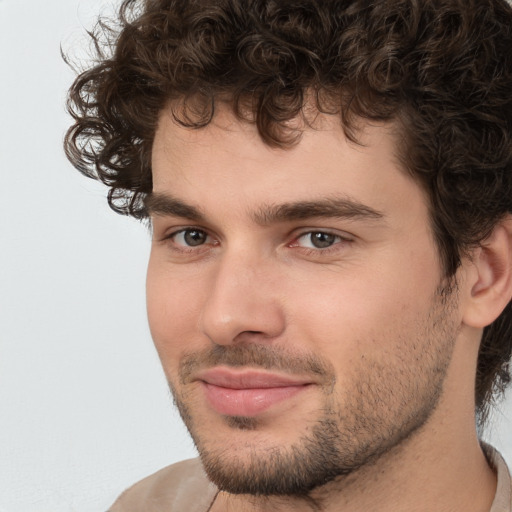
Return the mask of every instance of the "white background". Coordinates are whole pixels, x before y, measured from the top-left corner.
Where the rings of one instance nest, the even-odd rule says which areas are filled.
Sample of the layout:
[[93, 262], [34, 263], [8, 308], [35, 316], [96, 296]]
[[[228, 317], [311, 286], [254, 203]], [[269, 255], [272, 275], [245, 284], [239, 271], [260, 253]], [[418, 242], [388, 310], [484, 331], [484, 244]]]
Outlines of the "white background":
[[[132, 220], [115, 215], [107, 208], [103, 188], [75, 172], [62, 153], [62, 138], [69, 121], [64, 108], [65, 93], [74, 76], [60, 58], [60, 45], [72, 53], [84, 47], [84, 28], [90, 28], [97, 13], [109, 10], [105, 0], [0, 0], [0, 439], [0, 512], [104, 512], [120, 491], [138, 479], [170, 463], [195, 455], [193, 447], [173, 408], [146, 324], [144, 297], [145, 268], [150, 239], [144, 227]], [[512, 399], [498, 412], [491, 436], [508, 460], [512, 461]]]

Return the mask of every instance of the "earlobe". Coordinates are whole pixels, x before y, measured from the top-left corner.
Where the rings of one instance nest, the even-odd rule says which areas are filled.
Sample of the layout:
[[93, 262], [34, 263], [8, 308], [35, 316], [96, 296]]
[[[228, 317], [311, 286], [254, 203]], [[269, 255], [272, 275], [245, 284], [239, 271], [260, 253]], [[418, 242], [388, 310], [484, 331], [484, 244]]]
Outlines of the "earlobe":
[[467, 297], [467, 304], [464, 312], [463, 321], [468, 326], [482, 328], [492, 323], [501, 313], [512, 297], [512, 217], [508, 215], [506, 219], [497, 224], [488, 238], [482, 242], [481, 246], [474, 251], [471, 263], [472, 269], [468, 272], [469, 280], [468, 284], [469, 293]]

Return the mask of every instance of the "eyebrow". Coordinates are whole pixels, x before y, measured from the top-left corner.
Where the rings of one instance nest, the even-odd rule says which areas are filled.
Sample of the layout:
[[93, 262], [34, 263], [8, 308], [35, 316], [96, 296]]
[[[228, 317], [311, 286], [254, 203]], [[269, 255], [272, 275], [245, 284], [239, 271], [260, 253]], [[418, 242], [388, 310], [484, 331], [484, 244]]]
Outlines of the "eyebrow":
[[345, 197], [336, 197], [317, 200], [307, 201], [301, 201], [276, 205], [270, 205], [260, 208], [253, 216], [254, 220], [259, 224], [265, 225], [280, 222], [302, 220], [312, 218], [335, 218], [360, 220], [367, 219], [376, 220], [384, 217], [383, 213], [379, 211], [361, 203]]
[[205, 215], [200, 210], [193, 206], [187, 204], [167, 194], [157, 193], [152, 192], [144, 198], [144, 206], [148, 215], [163, 216], [172, 216], [186, 218], [193, 221], [205, 221]]
[[[314, 218], [332, 218], [362, 220], [378, 220], [384, 217], [383, 213], [348, 197], [334, 197], [316, 200], [291, 202], [274, 205], [264, 205], [251, 215], [256, 224], [264, 225]], [[163, 216], [173, 216], [185, 218], [197, 222], [202, 222], [206, 221], [206, 215], [198, 208], [188, 204], [170, 195], [161, 193], [152, 193], [146, 196], [144, 203], [148, 215]]]

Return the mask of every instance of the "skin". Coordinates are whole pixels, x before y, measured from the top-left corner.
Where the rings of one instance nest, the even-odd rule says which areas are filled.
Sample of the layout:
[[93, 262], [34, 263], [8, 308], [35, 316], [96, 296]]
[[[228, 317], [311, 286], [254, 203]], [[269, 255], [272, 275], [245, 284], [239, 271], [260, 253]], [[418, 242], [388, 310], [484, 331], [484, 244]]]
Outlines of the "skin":
[[[323, 422], [330, 422], [335, 440], [329, 450], [345, 474], [309, 491], [306, 496], [256, 496], [226, 488], [216, 498], [212, 511], [390, 510], [485, 511], [491, 507], [496, 482], [478, 443], [474, 423], [474, 378], [479, 339], [490, 312], [481, 298], [495, 277], [486, 252], [477, 252], [472, 260], [464, 261], [458, 273], [456, 293], [440, 293], [447, 286], [430, 228], [427, 204], [421, 189], [399, 166], [395, 157], [396, 138], [390, 126], [366, 126], [361, 134], [364, 147], [346, 141], [336, 118], [319, 115], [314, 129], [306, 128], [299, 144], [288, 150], [270, 149], [259, 138], [254, 127], [236, 120], [226, 108], [219, 108], [211, 125], [196, 131], [178, 126], [166, 110], [162, 114], [153, 147], [153, 177], [155, 200], [150, 200], [153, 240], [147, 280], [148, 315], [154, 342], [181, 412], [213, 481], [219, 485], [236, 475], [267, 474], [272, 468], [272, 452], [283, 463], [271, 480], [290, 466], [290, 454], [314, 443], [314, 432]], [[235, 418], [219, 413], [207, 399], [199, 373], [212, 365], [230, 368], [232, 363], [242, 370], [267, 368], [276, 374], [307, 380], [307, 388], [249, 418]], [[350, 202], [343, 214], [282, 213], [285, 205], [319, 202], [323, 205], [332, 200]], [[327, 247], [315, 247], [310, 233], [320, 233]], [[227, 355], [212, 360], [212, 350]]]

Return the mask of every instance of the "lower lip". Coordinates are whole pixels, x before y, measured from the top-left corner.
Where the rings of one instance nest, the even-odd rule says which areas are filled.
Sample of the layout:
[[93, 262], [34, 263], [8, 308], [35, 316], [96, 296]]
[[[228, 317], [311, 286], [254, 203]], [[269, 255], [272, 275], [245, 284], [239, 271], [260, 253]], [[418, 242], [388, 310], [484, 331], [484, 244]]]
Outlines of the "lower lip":
[[253, 417], [265, 411], [273, 406], [294, 396], [307, 388], [309, 385], [290, 386], [270, 388], [235, 389], [216, 386], [208, 383], [203, 383], [203, 387], [208, 401], [215, 411], [222, 415], [233, 416]]

